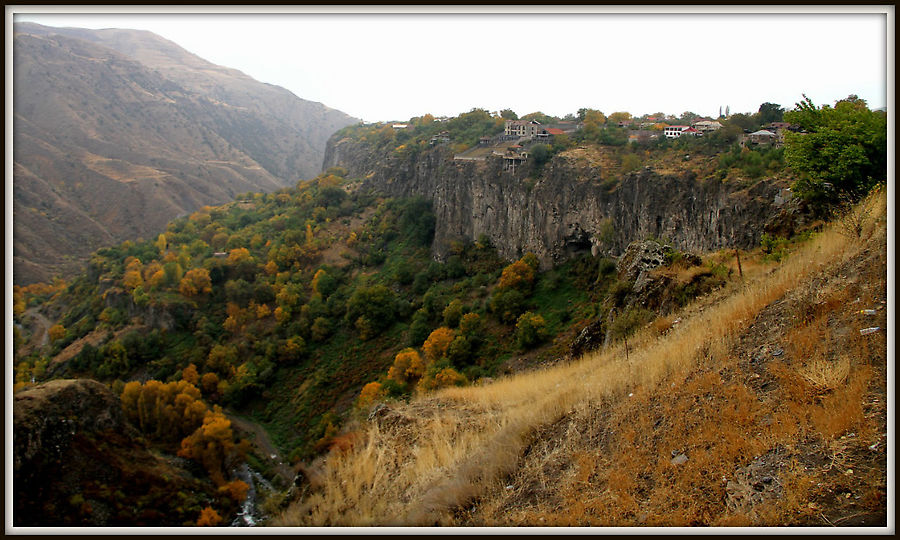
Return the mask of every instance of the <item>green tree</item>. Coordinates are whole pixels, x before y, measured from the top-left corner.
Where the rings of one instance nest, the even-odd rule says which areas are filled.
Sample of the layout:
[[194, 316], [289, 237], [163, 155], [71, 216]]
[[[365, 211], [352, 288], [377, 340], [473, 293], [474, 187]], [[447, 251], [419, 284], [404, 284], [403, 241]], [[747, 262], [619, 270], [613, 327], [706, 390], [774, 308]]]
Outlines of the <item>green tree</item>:
[[500, 111], [500, 115], [503, 119], [508, 120], [518, 120], [519, 118], [517, 114], [513, 110], [509, 109], [504, 109]]
[[518, 317], [516, 324], [516, 337], [519, 348], [526, 349], [544, 340], [547, 336], [546, 323], [542, 316], [533, 313], [529, 311], [524, 313]]
[[779, 104], [767, 102], [761, 104], [757, 113], [758, 122], [762, 125], [767, 125], [773, 122], [781, 122], [783, 118], [784, 110]]
[[377, 285], [370, 287], [361, 287], [356, 290], [347, 303], [346, 320], [355, 324], [364, 340], [373, 337], [391, 325], [395, 321], [397, 310], [397, 303], [394, 294], [385, 285]]
[[844, 199], [856, 200], [886, 178], [887, 166], [887, 129], [886, 114], [869, 110], [865, 102], [853, 94], [844, 100], [838, 101], [834, 107], [826, 106], [816, 107], [810, 99], [804, 95], [803, 101], [797, 103], [795, 109], [784, 113], [784, 120], [798, 125], [808, 133], [795, 133], [789, 132], [785, 134], [785, 162], [801, 176], [794, 184], [795, 191], [820, 209]]

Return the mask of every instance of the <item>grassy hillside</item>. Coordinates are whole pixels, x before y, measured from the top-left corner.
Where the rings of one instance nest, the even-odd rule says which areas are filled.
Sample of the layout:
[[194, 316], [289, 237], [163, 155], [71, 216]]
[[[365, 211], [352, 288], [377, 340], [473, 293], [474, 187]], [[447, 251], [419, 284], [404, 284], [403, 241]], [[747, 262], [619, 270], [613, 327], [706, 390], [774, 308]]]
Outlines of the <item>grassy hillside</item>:
[[[317, 467], [310, 468], [305, 493], [273, 523], [282, 526], [375, 525], [821, 525], [886, 525], [886, 502], [886, 197], [883, 191], [864, 202], [855, 215], [836, 222], [798, 247], [783, 262], [744, 264], [744, 277], [676, 313], [680, 323], [670, 328], [648, 325], [629, 340], [627, 353], [623, 342], [575, 361], [466, 388], [449, 388], [403, 403], [386, 401]], [[864, 336], [860, 330], [877, 326], [881, 329]]]
[[[615, 308], [636, 322], [653, 314], [627, 304], [631, 284], [617, 274], [613, 260], [581, 257], [541, 274], [532, 255], [509, 264], [484, 240], [454, 245], [452, 254], [443, 264], [432, 260], [430, 251], [435, 219], [425, 200], [385, 200], [361, 188], [358, 179], [344, 178], [342, 170], [331, 170], [314, 179], [272, 194], [248, 194], [223, 207], [209, 207], [173, 222], [154, 241], [128, 242], [96, 252], [87, 273], [70, 282], [14, 288], [15, 314], [22, 327], [16, 329], [16, 389], [60, 377], [87, 377], [106, 382], [119, 392], [130, 380], [176, 382], [194, 372], [204, 400], [248, 415], [266, 428], [276, 445], [293, 459], [310, 458], [327, 447], [343, 422], [379, 395], [403, 399], [419, 391], [467, 384], [566, 356], [571, 339], [587, 324]], [[677, 305], [694, 295], [724, 282], [712, 259], [678, 276], [677, 269], [665, 282]], [[415, 357], [418, 367], [408, 374], [397, 356], [404, 351], [407, 359]], [[616, 329], [628, 333], [632, 325]]]

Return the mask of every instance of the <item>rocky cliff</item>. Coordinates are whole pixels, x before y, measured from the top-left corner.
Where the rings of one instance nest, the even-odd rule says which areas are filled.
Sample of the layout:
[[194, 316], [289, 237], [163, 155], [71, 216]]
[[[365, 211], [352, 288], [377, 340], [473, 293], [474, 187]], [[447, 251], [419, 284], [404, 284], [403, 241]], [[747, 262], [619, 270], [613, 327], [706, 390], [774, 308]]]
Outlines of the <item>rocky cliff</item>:
[[384, 155], [353, 139], [334, 137], [326, 149], [324, 167], [343, 166], [351, 176], [365, 177], [367, 185], [392, 196], [422, 196], [432, 200], [437, 220], [434, 251], [438, 260], [445, 256], [450, 242], [459, 239], [475, 239], [485, 234], [505, 258], [514, 259], [529, 251], [536, 253], [545, 268], [581, 252], [620, 254], [631, 241], [652, 237], [669, 239], [680, 250], [703, 251], [729, 247], [749, 247], [757, 244], [766, 224], [781, 212], [774, 202], [782, 183], [764, 180], [747, 185], [734, 185], [711, 180], [699, 181], [694, 174], [659, 174], [648, 168], [624, 175], [618, 183], [601, 182], [601, 166], [581, 157], [577, 148], [555, 156], [540, 172], [527, 164], [514, 171], [505, 171], [502, 157], [480, 161], [455, 160], [447, 147], [437, 147], [415, 156]]
[[106, 386], [92, 379], [50, 381], [15, 394], [13, 408], [13, 521], [16, 526], [173, 526], [191, 524], [199, 512], [199, 504], [212, 495], [209, 488], [195, 479], [186, 471], [180, 458], [165, 457], [147, 447], [136, 431], [126, 420], [118, 397]]

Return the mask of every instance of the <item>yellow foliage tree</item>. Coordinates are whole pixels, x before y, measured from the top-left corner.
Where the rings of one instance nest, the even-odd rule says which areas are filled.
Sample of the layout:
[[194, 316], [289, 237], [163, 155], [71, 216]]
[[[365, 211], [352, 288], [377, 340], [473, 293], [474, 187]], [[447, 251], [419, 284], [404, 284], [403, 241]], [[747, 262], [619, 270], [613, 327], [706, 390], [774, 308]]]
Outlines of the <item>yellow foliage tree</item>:
[[195, 268], [188, 271], [181, 280], [179, 287], [179, 291], [183, 296], [190, 297], [210, 293], [212, 289], [210, 274], [205, 268]]
[[161, 233], [158, 237], [156, 241], [156, 247], [158, 248], [160, 255], [164, 255], [168, 246], [168, 242], [165, 234]]
[[528, 264], [521, 259], [504, 268], [497, 286], [498, 289], [513, 288], [518, 289], [522, 289], [530, 287], [534, 280], [534, 269]]
[[369, 407], [377, 400], [383, 396], [383, 389], [381, 383], [375, 382], [370, 382], [363, 387], [360, 393], [357, 403], [360, 408], [365, 409]]
[[228, 263], [233, 264], [245, 261], [250, 261], [252, 258], [250, 253], [248, 249], [244, 248], [235, 248], [230, 251], [227, 260]]
[[421, 392], [430, 391], [451, 386], [460, 386], [467, 382], [465, 377], [452, 368], [448, 367], [442, 369], [434, 375], [426, 375], [422, 378], [417, 386], [417, 390]]
[[217, 410], [207, 412], [202, 425], [196, 429], [193, 433], [182, 440], [178, 455], [198, 462], [205, 468], [216, 485], [221, 486], [225, 484], [225, 477], [224, 472], [235, 448], [230, 420], [217, 408]]
[[64, 326], [60, 324], [55, 324], [49, 328], [48, 333], [50, 340], [55, 342], [64, 338], [67, 332]]
[[402, 384], [407, 383], [411, 378], [418, 379], [424, 371], [424, 365], [420, 356], [414, 349], [408, 348], [399, 352], [396, 356], [393, 364], [388, 373], [388, 378]]
[[455, 337], [455, 333], [452, 329], [445, 327], [440, 327], [432, 332], [423, 344], [423, 350], [425, 355], [425, 359], [431, 364], [444, 356], [451, 343]]
[[196, 386], [199, 381], [199, 375], [195, 364], [192, 363], [182, 370], [182, 379], [187, 382], [191, 384]]

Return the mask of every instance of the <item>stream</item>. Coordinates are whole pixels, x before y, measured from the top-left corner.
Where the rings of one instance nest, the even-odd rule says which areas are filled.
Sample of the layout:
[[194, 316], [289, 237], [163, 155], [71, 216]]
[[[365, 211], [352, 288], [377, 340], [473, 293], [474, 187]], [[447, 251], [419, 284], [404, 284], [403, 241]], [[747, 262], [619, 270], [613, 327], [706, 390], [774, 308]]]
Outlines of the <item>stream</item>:
[[235, 471], [237, 477], [241, 480], [248, 484], [249, 488], [245, 500], [242, 504], [240, 510], [231, 524], [232, 527], [254, 527], [267, 518], [259, 507], [260, 502], [264, 499], [264, 493], [258, 492], [261, 491], [272, 493], [274, 490], [273, 486], [258, 472], [250, 468], [248, 464], [244, 463], [240, 468]]

